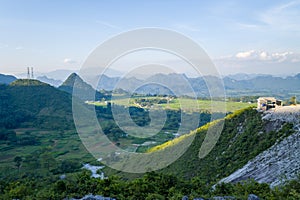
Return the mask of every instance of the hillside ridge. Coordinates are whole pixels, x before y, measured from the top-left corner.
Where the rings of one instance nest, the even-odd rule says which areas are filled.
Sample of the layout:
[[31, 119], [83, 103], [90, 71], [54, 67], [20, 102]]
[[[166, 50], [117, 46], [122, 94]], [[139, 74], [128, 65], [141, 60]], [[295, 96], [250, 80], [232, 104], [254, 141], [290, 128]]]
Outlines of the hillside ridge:
[[[206, 134], [206, 130], [212, 126], [217, 126], [218, 122], [211, 123], [199, 128], [191, 134], [196, 134], [193, 142], [183, 156], [166, 168], [161, 170], [163, 172], [174, 174], [188, 179], [197, 176], [204, 181], [209, 182], [214, 182], [226, 177], [247, 164], [249, 160], [253, 159], [260, 154], [275, 144], [283, 140], [293, 134], [294, 130], [290, 124], [290, 122], [284, 121], [274, 130], [270, 129], [270, 123], [274, 123], [273, 121], [261, 119], [264, 115], [252, 107], [250, 107], [235, 112], [225, 117], [225, 121], [224, 128], [218, 141], [214, 147], [207, 156], [201, 159], [199, 157], [199, 151]], [[176, 148], [176, 145], [180, 145], [180, 140], [184, 140], [186, 136], [182, 136], [182, 138], [176, 138], [176, 142], [170, 141], [152, 149], [149, 151], [163, 150], [167, 148]]]
[[276, 142], [273, 146], [261, 153], [241, 168], [236, 171], [229, 176], [221, 180], [220, 182], [236, 182], [252, 178], [256, 181], [263, 183], [269, 183], [273, 187], [282, 184], [287, 180], [296, 179], [300, 170], [300, 160], [299, 162], [300, 150], [299, 148], [300, 144], [300, 105], [295, 106], [288, 106], [279, 108], [274, 111], [270, 111], [263, 113], [262, 120], [271, 122], [275, 126], [281, 125], [284, 123], [292, 123], [294, 131], [296, 132], [284, 139], [280, 142]]

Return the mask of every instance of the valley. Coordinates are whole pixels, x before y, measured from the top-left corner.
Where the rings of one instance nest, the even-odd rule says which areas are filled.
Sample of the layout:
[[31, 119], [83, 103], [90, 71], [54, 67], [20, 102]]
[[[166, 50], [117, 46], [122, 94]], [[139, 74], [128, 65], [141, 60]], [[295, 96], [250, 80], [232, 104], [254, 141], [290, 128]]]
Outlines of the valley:
[[[148, 196], [154, 194], [176, 199], [187, 194], [196, 197], [209, 197], [219, 195], [235, 195], [245, 199], [250, 193], [242, 195], [236, 190], [240, 181], [244, 182], [243, 188], [252, 187], [249, 178], [253, 178], [260, 183], [255, 183], [253, 193], [267, 199], [274, 195], [286, 195], [282, 193], [276, 193], [271, 189], [266, 190], [267, 183], [274, 187], [284, 187], [269, 181], [263, 181], [254, 175], [256, 166], [267, 166], [271, 164], [261, 164], [262, 157], [267, 159], [266, 152], [271, 151], [268, 155], [273, 155], [273, 148], [279, 148], [281, 144], [292, 137], [295, 143], [296, 134], [295, 129], [298, 116], [291, 119], [289, 114], [283, 117], [283, 121], [279, 124], [278, 120], [272, 118], [272, 111], [263, 113], [256, 111], [255, 96], [235, 98], [231, 97], [226, 100], [226, 114], [216, 106], [213, 110], [217, 113], [212, 113], [211, 105], [218, 105], [219, 99], [209, 100], [204, 98], [195, 100], [188, 97], [178, 97], [166, 95], [147, 95], [135, 94], [129, 97], [127, 93], [123, 91], [115, 95], [107, 91], [98, 91], [96, 95], [97, 101], [87, 99], [81, 94], [90, 94], [94, 89], [84, 82], [80, 80], [81, 95], [74, 99], [80, 106], [89, 111], [95, 110], [98, 121], [104, 133], [114, 145], [128, 152], [152, 154], [158, 152], [171, 152], [176, 149], [189, 138], [194, 137], [193, 141], [184, 154], [172, 164], [160, 170], [143, 174], [124, 173], [103, 165], [103, 160], [93, 157], [83, 144], [75, 128], [72, 115], [72, 98], [71, 94], [75, 80], [80, 78], [73, 74], [62, 87], [56, 88], [36, 80], [17, 80], [8, 85], [1, 85], [0, 97], [1, 101], [0, 162], [0, 178], [4, 186], [1, 190], [4, 198], [13, 197], [24, 197], [24, 194], [33, 198], [40, 198], [44, 195], [57, 199], [63, 197], [81, 197], [88, 193], [97, 193], [119, 199], [127, 199], [130, 195], [137, 199], [144, 199]], [[112, 108], [128, 111], [134, 123], [141, 127], [145, 127], [151, 123], [150, 111], [155, 113], [164, 110], [167, 117], [163, 128], [156, 134], [150, 137], [142, 138], [129, 135], [115, 123]], [[199, 159], [199, 151], [209, 129], [218, 126], [219, 122], [224, 122], [224, 128], [216, 144], [206, 157]], [[288, 177], [284, 184], [291, 184], [290, 180], [297, 180], [297, 168], [294, 164], [293, 173], [283, 168], [277, 176]], [[134, 188], [141, 180], [147, 189], [138, 197], [124, 189], [125, 185], [133, 191], [137, 192]], [[178, 135], [182, 117], [199, 120], [196, 127], [187, 125]], [[107, 192], [102, 188], [94, 189], [84, 186], [90, 184], [102, 185], [107, 183], [107, 187], [115, 187], [110, 184], [117, 184], [117, 190], [110, 188]], [[163, 189], [159, 187], [159, 182], [165, 179], [175, 182]], [[45, 190], [45, 184], [49, 184], [52, 192]], [[148, 189], [150, 183], [156, 185], [154, 190]], [[38, 187], [41, 192], [33, 193], [32, 189]], [[94, 171], [90, 172], [92, 168], [99, 169], [96, 176]], [[117, 159], [123, 154], [116, 154], [112, 159]], [[22, 181], [13, 187], [10, 182], [16, 184], [15, 180]], [[34, 186], [37, 180], [43, 180], [38, 186]], [[172, 185], [178, 187], [178, 191], [174, 193]], [[243, 173], [250, 170], [254, 171], [251, 175]], [[104, 179], [94, 178], [90, 176], [108, 177]], [[219, 182], [214, 191], [210, 189]], [[245, 169], [241, 175], [235, 175]], [[215, 121], [210, 121], [213, 114]], [[193, 107], [195, 101], [198, 108]], [[296, 155], [288, 158], [296, 159]], [[27, 188], [25, 193], [21, 188]], [[269, 179], [264, 180], [273, 180], [268, 174]], [[111, 158], [102, 158], [106, 161]], [[85, 180], [79, 183], [84, 176]], [[228, 186], [233, 188], [227, 191]], [[275, 123], [274, 128], [269, 127]], [[58, 189], [57, 184], [62, 184]]]
[[201, 1], [197, 0], [147, 1], [107, 1], [83, 0], [79, 1], [35, 0], [7, 0], [0, 3], [0, 200], [300, 200], [300, 19], [300, 0], [255, 1]]

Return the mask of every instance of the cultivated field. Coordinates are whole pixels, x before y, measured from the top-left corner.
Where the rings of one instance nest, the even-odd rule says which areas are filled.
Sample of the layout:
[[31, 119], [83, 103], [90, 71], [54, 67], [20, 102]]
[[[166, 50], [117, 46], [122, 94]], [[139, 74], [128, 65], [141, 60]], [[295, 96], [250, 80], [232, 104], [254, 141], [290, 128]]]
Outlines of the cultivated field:
[[109, 102], [117, 105], [130, 106], [134, 106], [144, 108], [158, 108], [160, 107], [165, 109], [178, 110], [182, 110], [185, 112], [202, 112], [206, 111], [211, 112], [233, 112], [237, 110], [251, 106], [256, 106], [256, 103], [246, 102], [223, 101], [209, 100], [200, 99], [182, 98], [160, 97], [154, 97], [136, 96], [128, 98], [123, 96], [116, 96], [110, 101], [105, 101], [89, 102], [89, 104], [93, 104], [97, 106], [106, 106]]

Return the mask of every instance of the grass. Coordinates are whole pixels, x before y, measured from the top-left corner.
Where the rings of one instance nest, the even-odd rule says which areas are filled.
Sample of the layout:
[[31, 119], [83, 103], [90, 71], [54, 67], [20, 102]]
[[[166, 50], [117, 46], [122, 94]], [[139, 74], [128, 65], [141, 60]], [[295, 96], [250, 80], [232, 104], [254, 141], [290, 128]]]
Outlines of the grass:
[[[234, 102], [230, 101], [224, 102], [220, 101], [202, 100], [196, 100], [185, 98], [181, 98], [183, 99], [176, 99], [172, 100], [169, 104], [163, 104], [163, 107], [171, 109], [178, 110], [183, 107], [182, 111], [183, 110], [187, 112], [208, 111], [222, 112], [222, 111], [226, 110], [226, 112], [233, 112], [240, 109], [248, 107], [254, 105], [253, 103], [249, 104], [250, 103], [240, 102]], [[225, 104], [226, 108], [224, 109], [223, 105], [224, 106]], [[197, 107], [196, 107], [198, 104], [198, 110]]]

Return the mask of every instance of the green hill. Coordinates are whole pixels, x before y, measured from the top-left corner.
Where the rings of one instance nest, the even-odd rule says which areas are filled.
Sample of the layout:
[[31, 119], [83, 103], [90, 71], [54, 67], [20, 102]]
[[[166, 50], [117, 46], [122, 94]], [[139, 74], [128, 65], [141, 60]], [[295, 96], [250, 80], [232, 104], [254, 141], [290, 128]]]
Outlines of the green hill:
[[30, 80], [23, 79], [12, 82], [10, 85], [2, 85], [0, 92], [0, 112], [0, 127], [9, 128], [31, 127], [30, 128], [36, 127], [50, 129], [69, 129], [73, 126], [72, 117], [71, 95], [70, 95], [55, 88], [49, 85], [36, 80]]
[[[49, 85], [36, 80], [17, 80], [9, 85], [0, 85], [0, 183], [2, 179], [10, 180], [18, 177], [21, 179], [25, 177], [34, 177], [38, 179], [42, 177], [47, 177], [62, 173], [74, 172], [82, 167], [82, 163], [93, 160], [91, 155], [87, 152], [76, 132], [73, 120], [72, 109], [72, 96], [69, 94]], [[17, 168], [14, 161], [17, 157], [20, 161], [21, 165]]]
[[201, 127], [194, 132], [187, 136], [186, 135], [175, 139], [175, 141], [170, 141], [159, 146], [157, 146], [149, 150], [149, 152], [158, 151], [165, 151], [169, 148], [174, 148], [174, 150], [188, 137], [195, 136], [192, 134], [196, 134], [193, 142], [186, 152], [179, 159], [169, 166], [161, 171], [189, 179], [196, 176], [205, 182], [210, 183], [214, 183], [224, 177], [229, 175], [246, 164], [251, 159], [285, 137], [293, 133], [292, 125], [288, 124], [284, 124], [280, 130], [268, 130], [268, 123], [261, 120], [261, 113], [258, 113], [254, 108], [247, 108], [236, 112], [227, 116], [225, 119], [224, 128], [217, 143], [209, 154], [205, 157], [201, 159], [199, 157], [199, 151], [206, 134], [208, 128], [212, 126], [218, 126], [218, 122], [214, 122]]
[[18, 79], [10, 83], [10, 86], [44, 86], [49, 85], [45, 83], [38, 80], [32, 79]]

